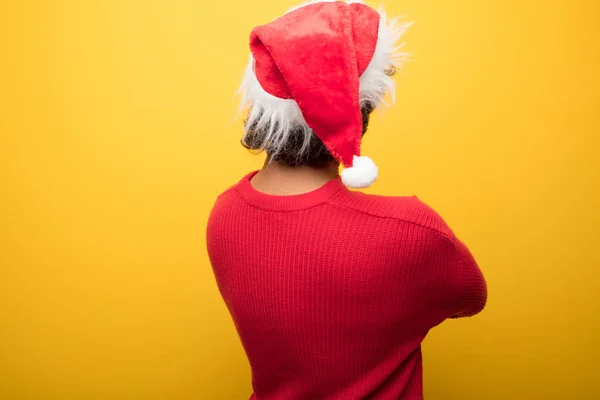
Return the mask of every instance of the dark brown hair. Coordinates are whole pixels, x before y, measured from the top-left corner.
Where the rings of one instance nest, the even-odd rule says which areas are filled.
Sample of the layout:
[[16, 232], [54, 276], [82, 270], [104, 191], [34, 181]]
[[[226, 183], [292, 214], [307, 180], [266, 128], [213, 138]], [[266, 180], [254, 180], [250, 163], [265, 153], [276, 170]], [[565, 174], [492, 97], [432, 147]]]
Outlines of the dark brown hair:
[[[269, 144], [265, 142], [265, 138], [270, 128], [268, 125], [261, 130], [251, 126], [247, 128], [247, 133], [241, 141], [242, 146], [252, 151], [259, 153], [266, 150], [268, 156], [274, 161], [280, 162], [290, 166], [300, 166], [323, 167], [335, 160], [321, 140], [311, 131], [308, 147], [304, 142], [306, 140], [301, 128], [294, 128], [290, 133], [289, 138], [281, 149], [273, 157], [268, 151]], [[370, 103], [362, 104], [361, 108], [363, 131], [363, 136], [368, 128], [370, 116], [374, 108]], [[247, 120], [243, 122], [247, 124]]]

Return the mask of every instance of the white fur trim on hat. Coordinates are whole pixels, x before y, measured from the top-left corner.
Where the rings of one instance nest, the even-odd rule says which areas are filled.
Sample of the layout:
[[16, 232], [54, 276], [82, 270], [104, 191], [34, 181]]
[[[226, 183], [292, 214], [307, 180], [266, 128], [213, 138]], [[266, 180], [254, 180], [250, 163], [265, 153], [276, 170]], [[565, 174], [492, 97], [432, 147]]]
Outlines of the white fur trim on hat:
[[354, 156], [352, 167], [344, 168], [341, 172], [342, 181], [347, 187], [354, 188], [365, 188], [371, 186], [376, 180], [378, 176], [378, 168], [372, 159], [366, 156]]
[[[252, 130], [266, 131], [261, 148], [266, 150], [273, 158], [282, 150], [288, 141], [291, 133], [300, 134], [302, 145], [298, 156], [303, 157], [309, 149], [311, 139], [313, 138], [312, 131], [308, 126], [296, 101], [292, 99], [284, 99], [273, 96], [264, 90], [257, 78], [254, 69], [255, 61], [251, 54], [250, 59], [238, 93], [242, 94], [241, 110], [250, 109], [246, 120], [245, 137]], [[370, 62], [365, 70], [359, 78], [359, 101], [362, 107], [366, 102], [376, 107], [386, 105], [384, 97], [389, 91], [393, 103], [395, 96], [394, 80], [385, 73], [389, 66], [399, 68], [404, 60], [408, 57], [407, 53], [401, 51], [402, 45], [396, 43], [412, 23], [401, 22], [398, 18], [389, 20], [383, 9], [378, 9], [380, 17], [376, 47]], [[374, 168], [368, 168], [370, 179], [360, 180], [360, 185], [347, 185], [351, 187], [365, 187], [364, 182], [374, 182], [377, 176], [377, 166], [367, 157]], [[347, 176], [351, 176], [350, 181], [354, 181], [356, 173], [355, 166], [344, 170]], [[311, 4], [323, 2], [332, 2], [337, 0], [313, 0], [290, 10], [291, 11]], [[346, 3], [362, 3], [362, 0], [347, 0]], [[355, 158], [360, 160], [364, 158], [356, 156]], [[360, 165], [365, 165], [362, 161], [358, 161]]]

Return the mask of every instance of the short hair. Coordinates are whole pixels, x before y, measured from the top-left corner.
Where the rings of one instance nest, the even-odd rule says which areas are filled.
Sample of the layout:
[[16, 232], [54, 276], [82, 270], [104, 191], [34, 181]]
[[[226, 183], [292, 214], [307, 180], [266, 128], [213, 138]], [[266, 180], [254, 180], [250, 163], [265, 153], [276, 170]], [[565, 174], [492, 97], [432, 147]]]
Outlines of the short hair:
[[[299, 126], [291, 127], [286, 141], [277, 148], [273, 147], [266, 137], [271, 127], [267, 125], [257, 130], [254, 125], [245, 127], [247, 132], [242, 139], [241, 144], [247, 149], [258, 153], [265, 151], [271, 161], [279, 162], [289, 166], [300, 166], [323, 167], [335, 160], [324, 144], [315, 133], [311, 130], [305, 136], [305, 129]], [[374, 108], [370, 103], [362, 104], [361, 110], [362, 118], [362, 134], [364, 135], [368, 128], [370, 116]], [[243, 123], [248, 124], [247, 119]]]
[[[257, 128], [261, 119], [259, 115], [250, 126], [247, 117], [244, 121], [246, 133], [240, 143], [247, 149], [257, 153], [265, 151], [270, 160], [282, 163], [289, 166], [302, 166], [323, 167], [335, 160], [324, 144], [312, 130], [304, 123], [291, 126], [288, 132], [284, 132], [284, 141], [273, 142], [270, 132], [277, 131], [278, 127], [263, 123]], [[362, 125], [363, 136], [367, 131], [371, 114], [377, 106], [371, 102], [365, 101], [361, 103]], [[387, 66], [384, 72], [389, 77], [395, 75], [397, 69], [393, 66]]]

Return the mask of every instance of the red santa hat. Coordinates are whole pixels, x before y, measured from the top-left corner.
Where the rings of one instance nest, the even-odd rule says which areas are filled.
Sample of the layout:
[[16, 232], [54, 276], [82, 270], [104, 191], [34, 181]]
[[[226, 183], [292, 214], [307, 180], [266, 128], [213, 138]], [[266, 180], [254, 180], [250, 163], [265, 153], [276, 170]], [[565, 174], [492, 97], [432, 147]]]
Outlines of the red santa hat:
[[344, 165], [341, 175], [345, 185], [354, 188], [369, 187], [378, 177], [378, 167], [369, 157], [359, 155], [363, 127], [362, 122], [361, 105], [368, 103], [373, 107], [381, 105], [386, 92], [394, 93], [394, 82], [386, 73], [389, 66], [397, 67], [405, 54], [398, 51], [397, 41], [410, 24], [388, 21], [384, 12], [375, 10], [357, 1], [329, 1], [312, 2], [294, 9], [271, 23], [257, 27], [252, 31], [250, 39], [251, 58], [241, 88], [244, 106], [250, 106], [246, 130], [266, 129], [265, 144], [272, 153], [277, 153], [287, 141], [291, 132], [304, 135], [304, 149], [306, 151], [313, 131], [337, 161]]

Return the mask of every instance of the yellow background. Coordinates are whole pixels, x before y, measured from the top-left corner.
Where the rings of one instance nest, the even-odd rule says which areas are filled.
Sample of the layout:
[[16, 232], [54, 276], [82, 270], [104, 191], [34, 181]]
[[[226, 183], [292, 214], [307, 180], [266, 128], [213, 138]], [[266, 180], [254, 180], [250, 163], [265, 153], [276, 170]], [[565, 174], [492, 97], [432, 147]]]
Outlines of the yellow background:
[[[0, 1], [0, 186], [0, 399], [125, 399], [246, 399], [251, 392], [249, 369], [233, 326], [216, 288], [203, 242], [207, 216], [217, 194], [263, 161], [240, 147], [241, 122], [232, 122], [237, 102], [233, 96], [248, 57], [247, 38], [253, 25], [271, 20], [295, 3], [290, 0], [219, 1], [79, 0]], [[600, 316], [599, 204], [600, 62], [598, 2], [577, 0], [388, 0], [387, 10], [417, 22], [404, 38], [414, 58], [398, 76], [399, 97], [396, 105], [374, 119], [363, 150], [378, 162], [382, 175], [370, 193], [416, 194], [439, 211], [473, 250], [489, 282], [489, 306], [481, 316], [470, 320], [451, 321], [434, 330], [425, 343], [425, 393], [428, 400], [551, 399], [599, 399]]]

